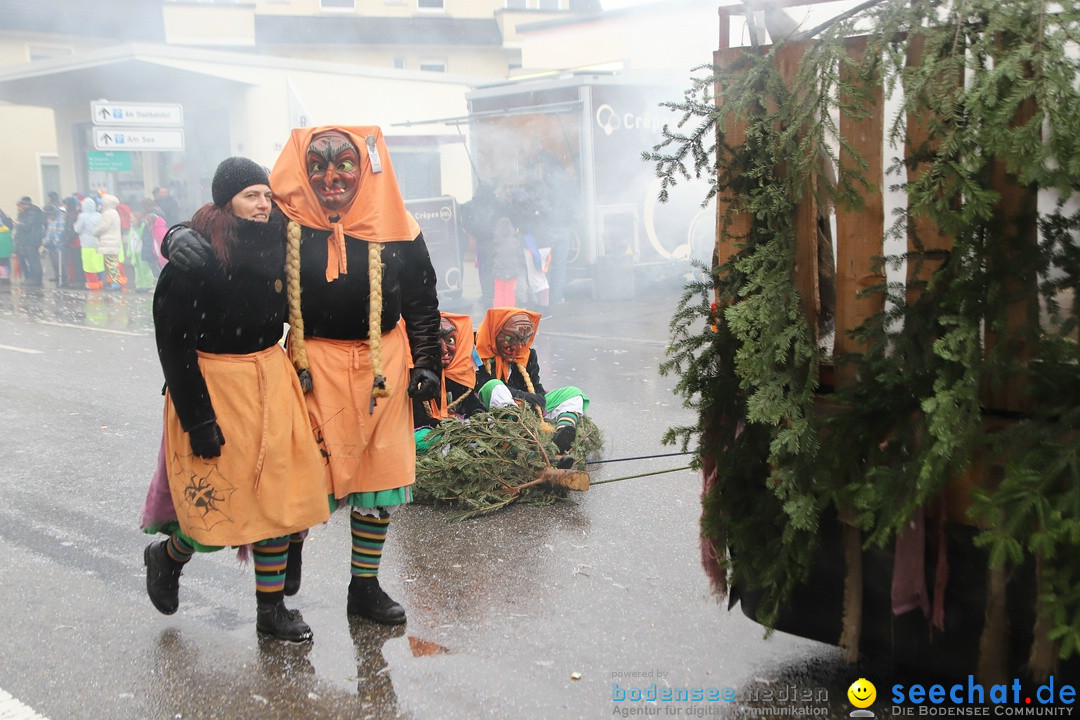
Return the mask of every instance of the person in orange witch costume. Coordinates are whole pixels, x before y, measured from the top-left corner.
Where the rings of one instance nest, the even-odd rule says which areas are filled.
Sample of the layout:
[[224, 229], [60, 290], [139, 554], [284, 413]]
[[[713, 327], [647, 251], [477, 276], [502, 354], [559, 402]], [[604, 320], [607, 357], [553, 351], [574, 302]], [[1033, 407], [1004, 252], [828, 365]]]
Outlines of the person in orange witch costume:
[[434, 427], [442, 420], [454, 417], [467, 417], [477, 412], [485, 410], [474, 391], [478, 360], [474, 352], [474, 335], [471, 316], [442, 311], [439, 331], [440, 357], [442, 368], [442, 384], [439, 395], [434, 399], [424, 402], [414, 401], [414, 424], [415, 428]]
[[482, 404], [488, 408], [506, 406], [518, 400], [532, 405], [545, 420], [554, 422], [553, 442], [562, 454], [568, 453], [577, 435], [577, 424], [591, 401], [578, 387], [566, 386], [547, 392], [540, 381], [540, 370], [536, 352], [532, 347], [541, 318], [539, 313], [515, 307], [489, 308], [476, 334], [476, 350], [482, 365], [477, 371], [477, 393]]

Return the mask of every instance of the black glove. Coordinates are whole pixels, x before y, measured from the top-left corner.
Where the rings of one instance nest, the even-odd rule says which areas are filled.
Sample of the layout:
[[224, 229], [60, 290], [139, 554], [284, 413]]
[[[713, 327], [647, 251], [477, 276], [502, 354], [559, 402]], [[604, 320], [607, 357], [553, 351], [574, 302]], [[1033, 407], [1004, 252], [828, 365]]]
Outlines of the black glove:
[[422, 401], [436, 398], [439, 393], [441, 385], [441, 379], [437, 374], [425, 368], [415, 367], [410, 370], [408, 390], [409, 397]]
[[542, 394], [532, 393], [513, 388], [509, 388], [512, 397], [516, 400], [522, 400], [536, 408], [541, 412], [545, 412], [545, 398]]
[[186, 226], [178, 226], [169, 231], [163, 243], [163, 255], [180, 269], [186, 271], [198, 270], [208, 265], [214, 257], [213, 250], [209, 241], [196, 231]]
[[201, 424], [191, 429], [188, 434], [193, 454], [199, 457], [208, 459], [220, 456], [222, 446], [226, 443], [221, 430], [216, 421], [212, 420]]

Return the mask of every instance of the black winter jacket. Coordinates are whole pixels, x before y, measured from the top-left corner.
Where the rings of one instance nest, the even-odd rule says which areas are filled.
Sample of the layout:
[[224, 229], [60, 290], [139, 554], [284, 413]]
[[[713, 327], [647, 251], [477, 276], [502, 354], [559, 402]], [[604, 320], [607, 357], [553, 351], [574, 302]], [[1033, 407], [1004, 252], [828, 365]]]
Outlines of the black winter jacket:
[[17, 221], [14, 229], [13, 238], [17, 247], [25, 249], [35, 249], [41, 246], [45, 231], [45, 216], [42, 210], [35, 205], [29, 205], [17, 214]]
[[183, 272], [170, 262], [162, 270], [155, 290], [153, 311], [158, 352], [167, 385], [184, 431], [217, 418], [198, 364], [196, 350], [213, 353], [247, 354], [266, 349], [281, 340], [287, 315], [284, 256], [284, 217], [275, 211], [267, 224], [238, 219], [238, 247], [232, 251], [228, 268], [217, 261], [206, 267]]

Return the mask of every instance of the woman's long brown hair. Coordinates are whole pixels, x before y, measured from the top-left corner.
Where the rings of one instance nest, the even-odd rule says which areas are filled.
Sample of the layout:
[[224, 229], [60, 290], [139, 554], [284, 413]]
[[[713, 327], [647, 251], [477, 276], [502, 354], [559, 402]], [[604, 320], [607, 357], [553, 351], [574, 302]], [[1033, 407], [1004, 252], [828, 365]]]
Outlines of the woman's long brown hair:
[[215, 253], [224, 265], [228, 265], [229, 257], [229, 248], [233, 247], [237, 239], [237, 225], [236, 218], [233, 213], [230, 200], [222, 209], [210, 202], [197, 210], [190, 223], [191, 227], [203, 236], [208, 238]]

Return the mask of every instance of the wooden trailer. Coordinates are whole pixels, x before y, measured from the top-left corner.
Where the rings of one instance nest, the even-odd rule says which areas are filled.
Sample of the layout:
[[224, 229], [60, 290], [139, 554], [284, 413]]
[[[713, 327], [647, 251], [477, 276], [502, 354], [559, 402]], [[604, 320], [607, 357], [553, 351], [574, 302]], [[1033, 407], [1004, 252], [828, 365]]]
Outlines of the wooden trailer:
[[[1031, 496], [1066, 523], [1077, 519], [1075, 471], [1050, 482], [1018, 437], [1028, 427], [1030, 444], [1065, 458], [1076, 444], [1071, 417], [1077, 354], [1051, 361], [1049, 348], [1076, 348], [1075, 327], [1052, 321], [1039, 286], [1057, 271], [1040, 264], [1040, 223], [1053, 213], [1053, 203], [1039, 211], [1039, 173], [1027, 173], [1016, 147], [952, 147], [968, 136], [962, 122], [985, 126], [986, 136], [1044, 132], [1050, 120], [1033, 99], [1039, 92], [999, 88], [1010, 104], [1001, 128], [978, 116], [973, 86], [983, 80], [961, 57], [949, 66], [942, 33], [930, 24], [882, 39], [882, 28], [830, 40], [819, 36], [748, 47], [728, 47], [732, 20], [745, 6], [720, 7], [720, 47], [714, 56], [718, 184], [714, 298], [715, 377], [696, 369], [705, 488], [702, 515], [703, 561], [717, 590], [740, 602], [744, 614], [771, 627], [846, 648], [850, 660], [867, 653], [943, 675], [975, 674], [985, 683], [1020, 676], [1077, 678], [1076, 647], [1067, 645], [1076, 617], [1052, 619], [1046, 597], [1077, 592], [1075, 542], [1054, 547], [1037, 521], [1010, 527], [1010, 507], [1029, 517], [1016, 473], [1032, 473]], [[792, 330], [782, 301], [760, 298], [780, 291], [758, 276], [769, 271], [761, 247], [788, 233], [791, 242], [779, 241], [804, 324]], [[867, 69], [890, 51], [900, 56], [897, 105], [881, 75], [868, 79]], [[834, 139], [813, 129], [830, 110], [812, 97], [819, 91], [839, 107]], [[890, 239], [890, 183], [898, 185], [905, 235]], [[966, 27], [956, 40], [1005, 64], [1005, 43], [973, 48], [976, 31]], [[1045, 406], [1047, 373], [1067, 378], [1055, 414]], [[770, 214], [769, 190], [794, 192], [789, 213]], [[833, 79], [814, 86], [807, 63], [832, 64]], [[888, 243], [904, 243], [899, 270], [887, 270]], [[1019, 62], [1013, 76], [1017, 86], [1038, 73]], [[771, 401], [786, 403], [796, 411], [768, 418]], [[1070, 292], [1057, 292], [1065, 318], [1073, 318]], [[986, 32], [1023, 21], [991, 16]], [[799, 331], [820, 351], [800, 351]], [[1014, 506], [993, 494], [1006, 490], [1017, 493]], [[903, 378], [911, 378], [910, 398], [902, 398]], [[799, 370], [811, 373], [800, 396]], [[801, 165], [797, 147], [813, 156]], [[757, 81], [761, 98], [747, 99]], [[797, 339], [779, 345], [782, 331]], [[953, 114], [948, 102], [967, 103]]]

